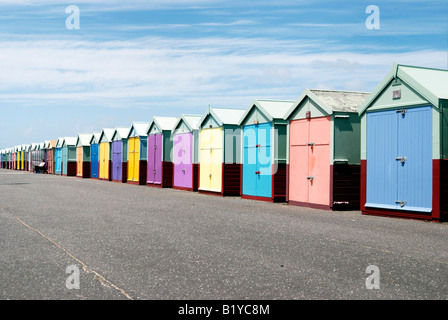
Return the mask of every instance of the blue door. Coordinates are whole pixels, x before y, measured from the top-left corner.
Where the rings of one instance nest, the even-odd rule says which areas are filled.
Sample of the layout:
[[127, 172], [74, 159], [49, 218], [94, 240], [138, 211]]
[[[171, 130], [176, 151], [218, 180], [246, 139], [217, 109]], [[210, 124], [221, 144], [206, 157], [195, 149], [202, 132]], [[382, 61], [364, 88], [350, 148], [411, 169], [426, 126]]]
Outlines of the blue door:
[[[55, 163], [55, 170], [56, 174], [62, 174], [62, 152], [61, 148], [56, 148]], [[34, 157], [33, 160], [34, 162]]]
[[432, 106], [407, 109], [375, 112], [367, 114], [367, 182], [366, 207], [423, 212], [432, 212]]
[[264, 124], [248, 125], [243, 128], [244, 149], [243, 160], [243, 195], [272, 198], [272, 150], [271, 143], [272, 123], [266, 123]]
[[99, 161], [98, 148], [98, 144], [92, 144], [91, 147], [91, 177], [94, 178], [98, 178], [99, 170]]
[[243, 165], [242, 190], [242, 194], [252, 196], [257, 196], [257, 149], [257, 137], [258, 131], [256, 125], [249, 125], [243, 127]]
[[68, 146], [67, 148], [66, 146], [62, 148], [62, 173], [63, 175], [67, 175], [68, 157]]
[[271, 143], [272, 123], [266, 123], [258, 125], [257, 140], [257, 172], [259, 172], [257, 176], [257, 195], [261, 197], [272, 197], [272, 164]]

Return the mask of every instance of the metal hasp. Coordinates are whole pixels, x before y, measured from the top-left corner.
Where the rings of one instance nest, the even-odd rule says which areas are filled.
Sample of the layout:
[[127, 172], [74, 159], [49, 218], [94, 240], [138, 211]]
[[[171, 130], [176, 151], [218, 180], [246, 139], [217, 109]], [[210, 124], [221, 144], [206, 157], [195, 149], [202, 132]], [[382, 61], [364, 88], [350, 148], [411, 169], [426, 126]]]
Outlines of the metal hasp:
[[405, 201], [398, 200], [394, 202], [397, 204], [400, 204], [400, 207], [403, 207], [408, 203]]
[[396, 157], [396, 160], [402, 161], [401, 162], [403, 165], [404, 163], [407, 159], [407, 157]]
[[312, 176], [308, 176], [307, 178], [308, 180], [313, 181], [314, 179], [314, 177]]
[[396, 113], [400, 113], [404, 116], [406, 112], [406, 110], [404, 109], [403, 109], [396, 110]]

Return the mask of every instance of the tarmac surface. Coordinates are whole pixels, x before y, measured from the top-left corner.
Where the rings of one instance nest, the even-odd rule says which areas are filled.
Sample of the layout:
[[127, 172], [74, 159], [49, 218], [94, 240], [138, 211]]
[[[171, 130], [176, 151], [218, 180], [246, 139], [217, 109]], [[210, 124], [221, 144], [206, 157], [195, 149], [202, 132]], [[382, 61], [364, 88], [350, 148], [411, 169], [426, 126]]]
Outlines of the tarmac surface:
[[[305, 300], [448, 299], [448, 224], [361, 215], [360, 211], [350, 212], [334, 212], [247, 200], [236, 197], [225, 198], [191, 192], [131, 185], [87, 179], [36, 174], [0, 169], [0, 300], [139, 300]], [[67, 278], [75, 279], [76, 274], [66, 270], [71, 266], [79, 268], [79, 289], [67, 288]], [[376, 266], [378, 273], [366, 270], [370, 266]], [[379, 288], [368, 289], [374, 282]]]

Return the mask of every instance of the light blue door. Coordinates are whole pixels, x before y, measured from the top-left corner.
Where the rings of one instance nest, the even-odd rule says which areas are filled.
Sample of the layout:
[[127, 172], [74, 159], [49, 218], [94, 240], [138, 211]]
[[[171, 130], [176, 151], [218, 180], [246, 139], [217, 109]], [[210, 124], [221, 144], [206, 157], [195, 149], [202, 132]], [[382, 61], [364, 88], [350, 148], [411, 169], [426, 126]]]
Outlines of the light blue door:
[[62, 150], [62, 173], [63, 175], [67, 175], [67, 171], [68, 155], [68, 147], [63, 147]]
[[243, 163], [243, 194], [246, 195], [261, 197], [272, 197], [272, 157], [271, 153], [272, 149], [271, 144], [272, 123], [264, 123], [266, 124], [250, 125], [243, 127], [243, 142], [244, 146]]
[[61, 148], [56, 148], [56, 155], [55, 160], [56, 158], [55, 165], [56, 174], [61, 174], [62, 172], [62, 152]]
[[366, 207], [424, 212], [431, 212], [432, 208], [432, 107], [428, 106], [408, 109], [373, 112], [367, 114], [367, 160]]
[[257, 132], [258, 134], [257, 126], [253, 125], [244, 126], [243, 131], [243, 144], [244, 148], [243, 153], [243, 169], [242, 194], [252, 196], [257, 196], [257, 146]]
[[257, 140], [257, 172], [259, 172], [257, 175], [257, 195], [261, 197], [272, 197], [272, 164], [271, 143], [272, 123], [265, 123], [258, 125]]
[[397, 209], [425, 212], [432, 212], [432, 176], [433, 172], [432, 161], [432, 109], [429, 105], [428, 107], [423, 107], [407, 109], [404, 114], [398, 113], [398, 150], [397, 155], [398, 175], [398, 189], [397, 201], [402, 202], [397, 204]]

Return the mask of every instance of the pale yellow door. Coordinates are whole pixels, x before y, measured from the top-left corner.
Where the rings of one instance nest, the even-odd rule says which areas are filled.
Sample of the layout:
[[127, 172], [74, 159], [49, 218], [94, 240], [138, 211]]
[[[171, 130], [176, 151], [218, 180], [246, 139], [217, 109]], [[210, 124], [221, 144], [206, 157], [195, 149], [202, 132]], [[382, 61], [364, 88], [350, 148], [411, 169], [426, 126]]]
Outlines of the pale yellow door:
[[211, 179], [210, 187], [211, 191], [218, 192], [222, 192], [222, 176], [223, 154], [223, 131], [221, 127], [211, 129], [211, 150], [210, 165]]
[[223, 132], [221, 127], [217, 128], [202, 129], [200, 137], [200, 189], [205, 191], [220, 192], [222, 191], [222, 174], [223, 152]]
[[210, 163], [211, 157], [211, 129], [202, 129], [200, 133], [200, 168], [199, 166], [200, 173], [199, 190], [210, 191], [211, 185], [211, 173], [210, 169], [211, 169]]

